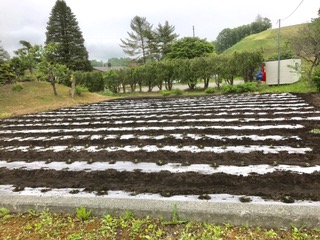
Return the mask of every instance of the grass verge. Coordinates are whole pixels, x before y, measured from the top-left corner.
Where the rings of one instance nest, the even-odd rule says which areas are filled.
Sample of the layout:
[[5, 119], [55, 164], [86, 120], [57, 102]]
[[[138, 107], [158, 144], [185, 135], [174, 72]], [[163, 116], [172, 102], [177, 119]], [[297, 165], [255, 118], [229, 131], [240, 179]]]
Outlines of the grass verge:
[[67, 239], [71, 240], [80, 239], [289, 239], [320, 239], [320, 230], [316, 228], [312, 229], [300, 228], [293, 226], [289, 229], [269, 229], [258, 227], [249, 227], [245, 225], [239, 226], [233, 226], [229, 224], [216, 225], [212, 224], [204, 223], [180, 221], [171, 221], [170, 224], [162, 219], [154, 219], [149, 217], [141, 218], [137, 218], [130, 212], [126, 212], [123, 216], [117, 217], [107, 214], [100, 218], [94, 217], [89, 217], [85, 221], [77, 216], [77, 214], [62, 214], [52, 213], [48, 211], [37, 213], [33, 210], [22, 214], [12, 214], [8, 213], [5, 218], [0, 216], [0, 239]]
[[102, 96], [98, 94], [94, 93], [84, 93], [80, 96], [71, 97], [69, 92], [70, 88], [57, 84], [57, 88], [58, 96], [54, 96], [52, 88], [49, 82], [24, 82], [21, 83], [22, 89], [18, 91], [13, 90], [13, 85], [11, 84], [5, 85], [0, 87], [0, 118], [10, 117], [12, 116], [43, 111], [51, 110], [59, 108], [72, 106], [102, 101], [112, 98], [110, 97]]

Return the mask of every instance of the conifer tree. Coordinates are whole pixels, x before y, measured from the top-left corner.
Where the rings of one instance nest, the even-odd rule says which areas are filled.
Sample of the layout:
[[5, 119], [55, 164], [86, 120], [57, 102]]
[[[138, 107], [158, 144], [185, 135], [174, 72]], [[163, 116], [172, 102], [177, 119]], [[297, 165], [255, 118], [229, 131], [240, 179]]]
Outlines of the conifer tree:
[[147, 21], [145, 17], [143, 17], [135, 16], [131, 21], [130, 26], [132, 30], [132, 32], [128, 32], [129, 37], [124, 40], [120, 39], [122, 43], [120, 45], [123, 49], [124, 52], [130, 56], [136, 56], [138, 60], [141, 60], [144, 65], [147, 61], [147, 58], [151, 56], [153, 47], [153, 38], [152, 25]]
[[53, 57], [55, 57], [54, 61], [65, 65], [69, 68], [73, 70], [83, 70], [85, 71], [92, 70], [92, 67], [88, 58], [88, 53], [84, 45], [84, 39], [75, 16], [64, 0], [57, 0], [52, 10], [47, 24], [46, 41], [46, 45], [53, 43], [58, 45], [57, 54]]

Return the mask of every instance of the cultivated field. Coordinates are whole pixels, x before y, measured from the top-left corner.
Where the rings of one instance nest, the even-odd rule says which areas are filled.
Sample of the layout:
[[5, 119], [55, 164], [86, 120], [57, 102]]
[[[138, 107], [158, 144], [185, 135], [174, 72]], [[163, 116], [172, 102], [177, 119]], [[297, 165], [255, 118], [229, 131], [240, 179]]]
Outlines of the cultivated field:
[[138, 196], [146, 193], [150, 197], [170, 197], [179, 195], [208, 200], [217, 196], [230, 197], [236, 196], [237, 201], [249, 201], [257, 197], [288, 202], [300, 200], [320, 201], [320, 165], [319, 131], [320, 121], [319, 95], [305, 94], [297, 95], [287, 93], [275, 94], [223, 95], [219, 96], [197, 97], [134, 99], [115, 100], [78, 107], [65, 108], [60, 110], [4, 119], [0, 120], [0, 192], [19, 192], [19, 194], [91, 194], [98, 195], [123, 194]]

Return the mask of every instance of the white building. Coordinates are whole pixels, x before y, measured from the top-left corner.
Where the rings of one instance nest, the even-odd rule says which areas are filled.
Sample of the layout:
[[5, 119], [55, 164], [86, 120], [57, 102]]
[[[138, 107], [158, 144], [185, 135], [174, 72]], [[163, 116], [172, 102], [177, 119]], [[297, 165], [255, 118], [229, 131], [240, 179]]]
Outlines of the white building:
[[[280, 80], [279, 84], [290, 84], [296, 82], [300, 79], [301, 71], [301, 60], [299, 59], [288, 59], [286, 60], [281, 60], [280, 63]], [[265, 63], [266, 79], [266, 83], [269, 85], [277, 85], [278, 83], [278, 61], [271, 61]]]

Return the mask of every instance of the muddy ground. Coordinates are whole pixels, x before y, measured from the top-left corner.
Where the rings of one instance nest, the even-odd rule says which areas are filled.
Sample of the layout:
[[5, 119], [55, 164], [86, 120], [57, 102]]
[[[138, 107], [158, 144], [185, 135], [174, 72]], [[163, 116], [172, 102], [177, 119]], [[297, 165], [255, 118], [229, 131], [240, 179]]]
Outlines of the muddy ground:
[[[49, 131], [18, 134], [20, 138], [34, 137], [34, 140], [26, 140], [22, 142], [17, 140], [3, 141], [4, 138], [15, 138], [17, 134], [4, 133], [4, 131], [30, 129], [26, 126], [18, 126], [17, 122], [9, 126], [6, 120], [0, 121], [0, 145], [2, 149], [8, 146], [27, 146], [30, 151], [24, 152], [19, 150], [5, 151], [0, 149], [0, 160], [9, 162], [18, 161], [30, 162], [35, 161], [57, 162], [78, 161], [103, 162], [114, 162], [121, 161], [167, 163], [177, 162], [186, 165], [200, 163], [219, 165], [238, 165], [236, 166], [263, 164], [276, 165], [281, 164], [296, 165], [308, 167], [320, 164], [320, 134], [312, 133], [312, 129], [320, 129], [320, 121], [300, 120], [294, 120], [297, 114], [274, 115], [274, 110], [252, 108], [253, 116], [246, 116], [247, 110], [239, 110], [237, 116], [216, 116], [214, 110], [199, 108], [195, 117], [195, 121], [188, 122], [189, 116], [179, 117], [182, 121], [175, 123], [169, 121], [178, 118], [168, 116], [176, 113], [169, 108], [163, 111], [167, 116], [168, 122], [156, 123], [156, 127], [183, 126], [253, 126], [288, 124], [301, 124], [304, 128], [290, 129], [267, 129], [258, 131], [261, 136], [275, 135], [288, 136], [288, 139], [277, 141], [270, 140], [258, 141], [247, 138], [241, 139], [208, 139], [206, 135], [219, 135], [226, 136], [234, 134], [241, 135], [253, 135], [258, 133], [256, 129], [237, 130], [208, 128], [202, 129], [179, 129], [163, 131], [159, 130], [120, 130], [129, 126], [136, 128], [146, 126], [146, 122], [122, 123], [116, 123], [120, 119], [110, 121], [106, 124], [92, 124], [86, 120], [81, 121], [66, 117], [62, 121], [73, 123], [72, 127], [59, 125], [60, 132], [48, 132], [56, 127], [50, 124], [52, 117], [40, 116], [41, 123], [50, 125], [31, 127], [33, 129]], [[200, 195], [224, 193], [242, 195], [260, 196], [267, 199], [283, 199], [287, 196], [297, 199], [320, 201], [320, 171], [312, 174], [302, 174], [286, 171], [279, 171], [262, 175], [254, 174], [247, 176], [239, 176], [220, 173], [205, 175], [194, 172], [182, 173], [171, 173], [167, 171], [156, 173], [144, 173], [138, 170], [134, 172], [110, 170], [91, 172], [82, 172], [46, 170], [32, 170], [0, 168], [0, 185], [7, 184], [17, 186], [16, 190], [21, 190], [25, 187], [37, 187], [46, 189], [55, 188], [83, 188], [87, 191], [99, 194], [107, 194], [109, 190], [121, 190], [136, 193], [158, 193], [163, 196], [182, 195]], [[217, 147], [262, 145], [271, 146], [283, 145], [295, 148], [311, 148], [312, 151], [302, 154], [283, 152], [266, 154], [260, 151], [239, 154], [234, 152], [220, 153], [205, 152], [201, 153], [183, 152], [172, 152], [161, 150], [161, 147], [166, 145], [208, 147], [219, 146]], [[127, 134], [156, 136], [160, 134], [166, 135], [165, 139], [105, 139], [77, 138], [83, 134], [80, 128], [92, 128], [93, 131], [84, 133], [90, 136], [95, 134], [106, 135], [110, 134], [119, 135]], [[205, 114], [212, 113], [211, 119], [230, 118], [236, 117], [240, 119], [261, 117], [256, 115], [261, 111], [268, 112], [263, 118], [285, 117], [286, 120], [279, 122], [270, 121], [214, 122], [206, 122], [201, 120]], [[298, 94], [297, 97], [310, 105], [315, 107], [311, 113], [300, 115], [311, 117], [320, 116], [316, 111], [320, 111], [320, 94]], [[112, 152], [104, 150], [108, 146], [120, 148], [129, 145], [139, 146], [154, 145], [159, 147], [160, 151], [155, 152], [139, 151], [135, 152], [119, 151]], [[48, 148], [57, 145], [70, 145], [70, 149], [62, 152], [46, 151], [42, 152], [36, 151], [36, 147]], [[72, 134], [73, 138], [65, 140], [59, 138], [48, 141], [42, 141], [36, 140], [42, 137], [48, 137], [61, 136], [61, 134]], [[39, 115], [15, 117], [22, 123], [26, 120], [34, 119], [39, 121]], [[99, 147], [99, 152], [90, 152], [85, 149], [93, 145]], [[197, 140], [190, 138], [187, 134], [198, 134], [204, 138]], [[122, 113], [120, 120], [131, 120], [130, 114]], [[72, 151], [71, 146], [84, 146], [82, 151]], [[173, 138], [170, 134], [182, 134], [182, 139]], [[64, 133], [64, 129], [74, 129], [73, 133]], [[106, 127], [111, 128], [117, 127], [117, 130], [102, 130]], [[90, 115], [92, 121], [100, 114]], [[298, 136], [301, 140], [292, 139], [291, 136]], [[154, 120], [158, 118], [152, 116], [147, 120]], [[108, 115], [103, 118], [108, 121]]]

